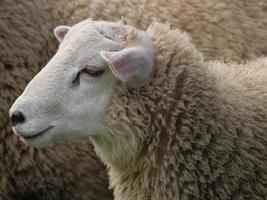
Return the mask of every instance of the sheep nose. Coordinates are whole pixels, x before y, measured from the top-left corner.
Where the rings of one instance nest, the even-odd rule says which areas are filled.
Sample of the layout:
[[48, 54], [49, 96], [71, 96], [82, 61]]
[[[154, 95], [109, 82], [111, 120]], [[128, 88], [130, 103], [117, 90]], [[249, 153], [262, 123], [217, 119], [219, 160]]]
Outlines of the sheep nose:
[[12, 125], [14, 126], [20, 123], [23, 123], [25, 121], [25, 117], [22, 112], [18, 111], [14, 111], [11, 115], [11, 119], [10, 117]]

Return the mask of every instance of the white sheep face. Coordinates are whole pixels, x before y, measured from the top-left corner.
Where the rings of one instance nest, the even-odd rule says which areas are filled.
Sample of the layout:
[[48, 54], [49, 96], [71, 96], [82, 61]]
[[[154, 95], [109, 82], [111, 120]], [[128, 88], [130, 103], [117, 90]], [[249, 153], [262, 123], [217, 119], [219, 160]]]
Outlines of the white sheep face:
[[[115, 85], [119, 80], [140, 85], [140, 80], [146, 81], [152, 70], [150, 58], [146, 61], [149, 53], [144, 52], [144, 48], [138, 48], [138, 40], [131, 43], [131, 47], [125, 51], [121, 50], [123, 45], [120, 38], [129, 27], [118, 23], [96, 22], [89, 20], [85, 20], [72, 27], [62, 26], [56, 28], [54, 32], [60, 43], [59, 49], [55, 55], [45, 67], [34, 78], [28, 85], [21, 96], [18, 98], [10, 110], [11, 120], [13, 124], [13, 129], [16, 134], [20, 136], [28, 143], [37, 147], [46, 145], [60, 139], [89, 135], [89, 136], [103, 134], [106, 132], [104, 122], [105, 112]], [[138, 70], [138, 63], [144, 64], [149, 66]], [[121, 63], [129, 63], [124, 68]], [[133, 57], [133, 66], [129, 58]], [[118, 68], [115, 67], [119, 63]]]

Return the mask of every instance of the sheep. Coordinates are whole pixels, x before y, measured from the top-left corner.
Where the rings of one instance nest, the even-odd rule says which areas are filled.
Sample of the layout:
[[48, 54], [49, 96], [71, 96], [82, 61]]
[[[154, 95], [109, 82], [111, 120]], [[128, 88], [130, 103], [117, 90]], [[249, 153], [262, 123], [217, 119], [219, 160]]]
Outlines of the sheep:
[[[71, 1], [61, 0], [56, 2], [51, 0], [46, 1], [36, 0], [29, 2], [22, 2], [18, 5], [15, 0], [1, 1], [0, 14], [1, 31], [0, 44], [1, 48], [0, 55], [0, 88], [0, 97], [1, 101], [0, 108], [0, 123], [1, 130], [0, 149], [3, 154], [0, 166], [3, 171], [0, 186], [0, 198], [5, 199], [75, 199], [87, 199], [112, 198], [107, 188], [107, 184], [104, 167], [96, 159], [87, 141], [80, 140], [59, 144], [52, 150], [34, 150], [26, 146], [11, 134], [7, 111], [13, 101], [23, 89], [28, 81], [40, 70], [43, 65], [55, 51], [56, 46], [49, 31], [57, 24], [64, 23], [71, 24], [89, 16], [95, 19], [115, 20], [123, 16], [132, 24], [140, 28], [146, 28], [155, 18], [163, 21], [167, 21], [191, 34], [198, 49], [204, 53], [206, 59], [222, 58], [224, 60], [234, 60], [238, 62], [242, 59], [250, 59], [263, 54], [266, 55], [266, 44], [260, 41], [266, 38], [266, 1], [228, 2], [224, 1], [216, 2], [201, 2], [180, 0], [166, 2], [162, 0], [146, 2], [140, 0], [130, 1], [104, 0]], [[72, 157], [64, 162], [56, 158], [63, 158], [69, 154], [65, 145], [71, 146]], [[26, 163], [21, 171], [20, 156]], [[72, 169], [73, 162], [77, 164], [78, 171]], [[86, 178], [83, 174], [90, 174], [96, 176]], [[62, 174], [68, 174], [68, 178], [63, 178]], [[36, 173], [30, 172], [33, 167]], [[53, 171], [47, 166], [53, 166]], [[30, 174], [25, 180], [25, 174]], [[88, 194], [83, 194], [86, 189]], [[78, 162], [76, 158], [80, 158]]]
[[98, 154], [109, 169], [110, 182], [116, 200], [132, 200], [209, 199], [266, 199], [267, 193], [267, 135], [266, 137], [267, 125], [265, 121], [267, 113], [267, 58], [263, 58], [244, 64], [227, 64], [217, 61], [205, 61], [202, 55], [191, 42], [187, 34], [155, 21], [145, 32], [121, 23], [86, 20], [71, 27], [63, 26], [57, 27], [54, 32], [61, 43], [57, 52], [45, 67], [29, 84], [10, 109], [10, 114], [14, 132], [32, 146], [41, 147], [64, 139], [88, 135], [92, 141]]

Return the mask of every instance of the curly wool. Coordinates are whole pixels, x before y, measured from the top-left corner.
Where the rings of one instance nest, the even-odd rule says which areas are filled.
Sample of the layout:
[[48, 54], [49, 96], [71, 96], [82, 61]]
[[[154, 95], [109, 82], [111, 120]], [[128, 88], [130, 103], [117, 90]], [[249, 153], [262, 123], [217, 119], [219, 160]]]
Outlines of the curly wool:
[[261, 59], [245, 64], [226, 64], [218, 62], [204, 62], [202, 56], [190, 41], [187, 35], [177, 30], [171, 30], [169, 26], [158, 23], [154, 23], [147, 31], [154, 43], [157, 54], [157, 69], [155, 77], [149, 86], [135, 91], [128, 91], [123, 84], [118, 84], [113, 93], [106, 118], [106, 124], [110, 129], [110, 133], [92, 138], [97, 152], [109, 168], [110, 180], [116, 200], [135, 200], [208, 199], [266, 199], [267, 193], [267, 138], [266, 134], [267, 128], [266, 118], [267, 114], [267, 58]]
[[129, 1], [113, 0], [87, 0], [71, 2], [66, 0], [59, 0], [55, 7], [62, 8], [60, 11], [64, 19], [68, 19], [66, 22], [73, 24], [80, 22], [82, 18], [86, 18], [90, 17], [95, 20], [116, 21], [123, 17], [127, 20], [129, 24], [141, 29], [146, 30], [149, 25], [155, 20], [165, 23], [169, 23], [173, 26], [189, 33], [198, 50], [204, 54], [205, 59], [222, 59], [228, 61], [234, 60], [238, 62], [245, 59], [252, 59], [261, 55], [267, 55], [267, 46], [266, 42], [267, 34], [267, 0], [261, 0], [234, 1], [222, 0], [217, 0], [213, 1], [207, 0], [155, 0], [151, 1], [147, 0], [133, 0]]

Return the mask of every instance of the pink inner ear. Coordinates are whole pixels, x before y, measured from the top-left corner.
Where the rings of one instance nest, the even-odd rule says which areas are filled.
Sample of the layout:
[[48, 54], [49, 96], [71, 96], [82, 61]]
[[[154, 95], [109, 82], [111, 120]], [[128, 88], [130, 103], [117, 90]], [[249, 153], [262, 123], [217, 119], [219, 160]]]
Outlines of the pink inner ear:
[[61, 40], [63, 40], [68, 31], [64, 31], [59, 33], [59, 38], [60, 36]]
[[109, 59], [110, 65], [111, 70], [112, 68], [113, 74], [115, 71], [115, 74], [114, 75], [119, 79], [124, 82], [127, 82], [131, 75], [133, 75], [135, 70], [136, 70], [135, 68], [131, 66], [131, 60], [129, 60], [130, 55], [125, 55], [120, 52], [110, 52], [105, 54]]
[[54, 34], [58, 41], [61, 42], [62, 42], [66, 35], [70, 29], [70, 27], [66, 26], [62, 26], [64, 25], [60, 26], [59, 26], [54, 29]]

